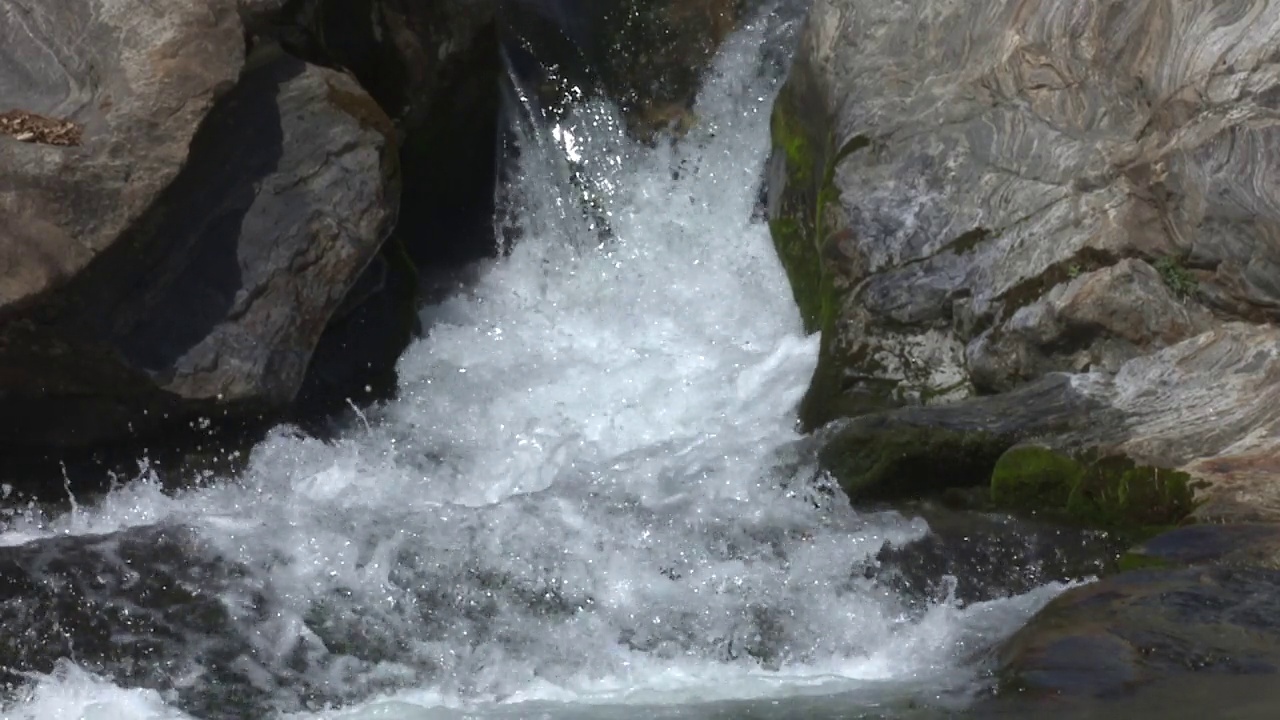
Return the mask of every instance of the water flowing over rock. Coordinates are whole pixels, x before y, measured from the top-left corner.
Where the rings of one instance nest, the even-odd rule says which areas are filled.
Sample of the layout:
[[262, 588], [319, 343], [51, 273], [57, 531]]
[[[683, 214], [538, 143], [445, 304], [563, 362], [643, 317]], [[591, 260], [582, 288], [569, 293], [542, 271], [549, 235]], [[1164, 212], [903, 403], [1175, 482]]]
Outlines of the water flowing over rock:
[[[625, 132], [620, 107], [596, 97], [575, 108], [573, 131], [586, 160], [611, 167], [613, 184], [599, 201], [615, 232], [602, 244], [585, 216], [565, 206], [574, 193], [555, 139], [566, 127], [548, 122], [512, 128], [523, 148], [510, 180], [524, 235], [508, 254], [483, 263], [470, 290], [423, 311], [431, 330], [400, 359], [397, 395], [364, 409], [363, 422], [324, 438], [282, 425], [253, 447], [240, 473], [172, 489], [151, 473], [63, 509], [0, 498], [0, 570], [18, 597], [0, 597], [0, 611], [31, 624], [4, 622], [0, 638], [26, 683], [1, 700], [4, 714], [39, 719], [100, 714], [144, 718], [456, 716], [634, 717], [779, 716], [818, 705], [830, 717], [967, 692], [981, 681], [972, 662], [1063, 588], [1004, 578], [970, 605], [932, 594], [945, 561], [906, 569], [923, 596], [904, 597], [887, 579], [895, 560], [873, 561], [886, 542], [903, 549], [928, 532], [924, 522], [893, 512], [860, 512], [816, 465], [814, 444], [796, 431], [794, 411], [816, 363], [817, 342], [804, 331], [756, 204], [768, 149], [768, 113], [797, 27], [773, 14], [750, 21], [716, 56], [695, 107], [703, 120], [681, 137], [639, 141]], [[252, 67], [289, 86], [293, 61], [278, 55]], [[983, 564], [1000, 554], [980, 549], [965, 563]], [[84, 651], [71, 656], [77, 633], [84, 633]], [[74, 628], [67, 641], [53, 623]]]
[[1, 5], [0, 102], [82, 127], [80, 144], [69, 147], [30, 143], [0, 135], [0, 250], [4, 271], [0, 301], [0, 404], [8, 444], [81, 445], [128, 436], [195, 413], [269, 411], [287, 404], [298, 390], [318, 338], [344, 295], [386, 237], [398, 206], [396, 142], [386, 115], [350, 77], [304, 64], [263, 45], [246, 60], [242, 18], [231, 0], [176, 0], [138, 8], [116, 2], [8, 3]]
[[823, 331], [823, 356], [803, 413], [808, 424], [905, 405], [932, 406], [1009, 390], [1052, 373], [1072, 373], [1078, 390], [1112, 411], [1096, 442], [1154, 464], [1188, 466], [1246, 507], [1257, 502], [1256, 479], [1278, 459], [1272, 363], [1280, 288], [1272, 277], [1280, 263], [1280, 188], [1277, 178], [1280, 5], [1274, 2], [1091, 2], [1062, 3], [817, 0], [795, 66], [775, 111], [770, 206], [774, 235], [810, 328]]

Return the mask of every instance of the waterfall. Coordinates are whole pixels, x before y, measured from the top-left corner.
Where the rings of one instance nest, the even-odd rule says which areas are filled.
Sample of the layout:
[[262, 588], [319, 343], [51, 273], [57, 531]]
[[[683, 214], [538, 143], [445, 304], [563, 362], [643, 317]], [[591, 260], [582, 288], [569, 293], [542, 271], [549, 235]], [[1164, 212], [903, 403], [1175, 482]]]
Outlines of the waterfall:
[[190, 556], [168, 570], [193, 597], [214, 598], [219, 609], [197, 617], [164, 615], [167, 628], [217, 626], [159, 648], [171, 686], [140, 689], [122, 665], [87, 666], [73, 654], [48, 675], [36, 675], [5, 709], [5, 718], [177, 718], [276, 712], [299, 718], [550, 717], [695, 717], [709, 704], [831, 697], [835, 710], [935, 695], [973, 683], [972, 655], [1013, 629], [1059, 589], [962, 608], [943, 599], [921, 613], [866, 573], [880, 547], [921, 537], [926, 525], [892, 512], [860, 513], [816, 466], [811, 446], [796, 432], [795, 411], [815, 366], [819, 339], [806, 335], [764, 222], [753, 213], [769, 145], [768, 112], [783, 75], [778, 44], [794, 41], [794, 21], [766, 13], [730, 39], [710, 70], [697, 103], [698, 124], [683, 138], [644, 145], [626, 139], [617, 110], [599, 97], [573, 98], [560, 118], [545, 123], [537, 111], [512, 131], [520, 150], [508, 172], [507, 220], [520, 230], [508, 252], [484, 266], [467, 291], [423, 312], [430, 332], [401, 358], [399, 397], [369, 410], [340, 437], [326, 442], [282, 426], [254, 449], [243, 475], [169, 493], [143, 475], [73, 513], [49, 518], [35, 511], [8, 519], [0, 544], [26, 547], [59, 539], [97, 537], [93, 558], [145, 555], [157, 531]]

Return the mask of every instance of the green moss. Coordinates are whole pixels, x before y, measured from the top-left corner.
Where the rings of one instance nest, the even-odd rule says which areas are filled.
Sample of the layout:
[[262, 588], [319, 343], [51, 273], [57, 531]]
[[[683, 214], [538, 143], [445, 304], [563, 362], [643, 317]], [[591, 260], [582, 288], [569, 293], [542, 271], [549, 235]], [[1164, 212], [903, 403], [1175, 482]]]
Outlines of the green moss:
[[1033, 511], [1048, 508], [1065, 508], [1070, 497], [1071, 489], [1078, 485], [1084, 471], [1083, 465], [1076, 460], [1048, 449], [1036, 446], [1020, 446], [1008, 450], [995, 465], [991, 477], [991, 489], [992, 501], [998, 505], [1009, 509]]
[[800, 223], [796, 219], [783, 217], [771, 220], [769, 224], [777, 252], [786, 272], [807, 331], [814, 332], [820, 329], [823, 317], [823, 276], [818, 262], [813, 256], [813, 248]]
[[774, 152], [785, 161], [785, 175], [770, 223], [773, 238], [786, 271], [807, 332], [820, 332], [822, 338], [817, 370], [799, 411], [803, 427], [811, 430], [844, 413], [842, 380], [847, 361], [840, 357], [835, 346], [836, 326], [842, 299], [829, 258], [829, 251], [846, 231], [839, 217], [839, 193], [834, 181], [836, 168], [849, 154], [870, 146], [870, 140], [860, 134], [839, 145], [832, 134], [832, 125], [826, 111], [806, 99], [820, 97], [820, 93], [806, 91], [810, 80], [802, 70], [795, 73], [777, 102], [770, 122]]
[[1125, 456], [1110, 456], [1092, 459], [1071, 456], [1044, 447], [1020, 446], [1010, 450], [999, 459], [991, 476], [991, 498], [998, 506], [1013, 510], [1032, 511], [1055, 515], [1086, 525], [1146, 534], [1180, 522], [1195, 509], [1194, 494], [1190, 477], [1182, 472], [1140, 465]]
[[980, 486], [987, 482], [997, 461], [1013, 442], [1010, 438], [980, 431], [959, 431], [937, 428], [901, 425], [881, 422], [856, 424], [841, 432], [819, 452], [821, 466], [834, 476], [851, 500], [887, 500], [945, 493], [956, 488]]

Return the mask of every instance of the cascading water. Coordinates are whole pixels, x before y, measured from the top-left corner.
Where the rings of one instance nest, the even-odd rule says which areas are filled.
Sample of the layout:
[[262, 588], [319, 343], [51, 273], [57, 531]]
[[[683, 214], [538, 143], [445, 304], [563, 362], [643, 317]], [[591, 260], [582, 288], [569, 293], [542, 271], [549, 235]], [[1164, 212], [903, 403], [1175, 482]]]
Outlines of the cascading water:
[[[148, 718], [289, 716], [342, 718], [707, 716], [718, 702], [781, 716], [842, 712], [969, 687], [975, 673], [970, 657], [1015, 627], [1058, 589], [961, 608], [943, 601], [922, 613], [863, 573], [880, 546], [922, 536], [925, 526], [892, 513], [859, 514], [816, 469], [793, 416], [816, 362], [817, 338], [805, 336], [765, 224], [752, 214], [768, 143], [768, 113], [781, 73], [770, 43], [789, 42], [792, 28], [768, 15], [733, 37], [713, 67], [696, 108], [701, 121], [687, 137], [648, 148], [626, 140], [611, 106], [587, 102], [557, 125], [526, 135], [512, 191], [522, 236], [508, 255], [487, 265], [473, 288], [427, 313], [430, 334], [402, 357], [399, 398], [369, 411], [343, 436], [327, 443], [281, 427], [255, 449], [242, 476], [171, 494], [143, 478], [56, 519], [33, 512], [11, 516], [1, 542], [56, 553], [66, 539], [102, 535], [82, 556], [123, 570], [121, 588], [160, 582], [162, 592], [127, 591], [125, 615], [165, 629], [146, 656], [90, 663], [74, 635], [55, 672], [33, 676], [2, 711], [5, 718]], [[85, 596], [111, 588], [110, 574], [91, 569]], [[578, 164], [576, 184], [554, 163], [556, 151]], [[128, 559], [163, 554], [150, 572]], [[602, 237], [592, 213], [602, 213], [611, 229]], [[154, 678], [136, 666], [164, 661]], [[594, 212], [576, 206], [586, 186]], [[183, 598], [179, 612], [159, 605]]]

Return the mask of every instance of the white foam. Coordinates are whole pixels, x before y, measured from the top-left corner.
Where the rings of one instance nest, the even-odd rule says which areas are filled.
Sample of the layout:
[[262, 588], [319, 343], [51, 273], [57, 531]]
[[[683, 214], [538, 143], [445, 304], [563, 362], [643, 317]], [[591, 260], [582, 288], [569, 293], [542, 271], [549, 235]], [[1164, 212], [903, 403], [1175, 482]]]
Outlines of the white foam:
[[189, 716], [167, 706], [156, 691], [121, 689], [105, 679], [93, 675], [64, 660], [52, 674], [41, 678], [14, 701], [0, 708], [0, 717], [4, 720], [189, 720]]

